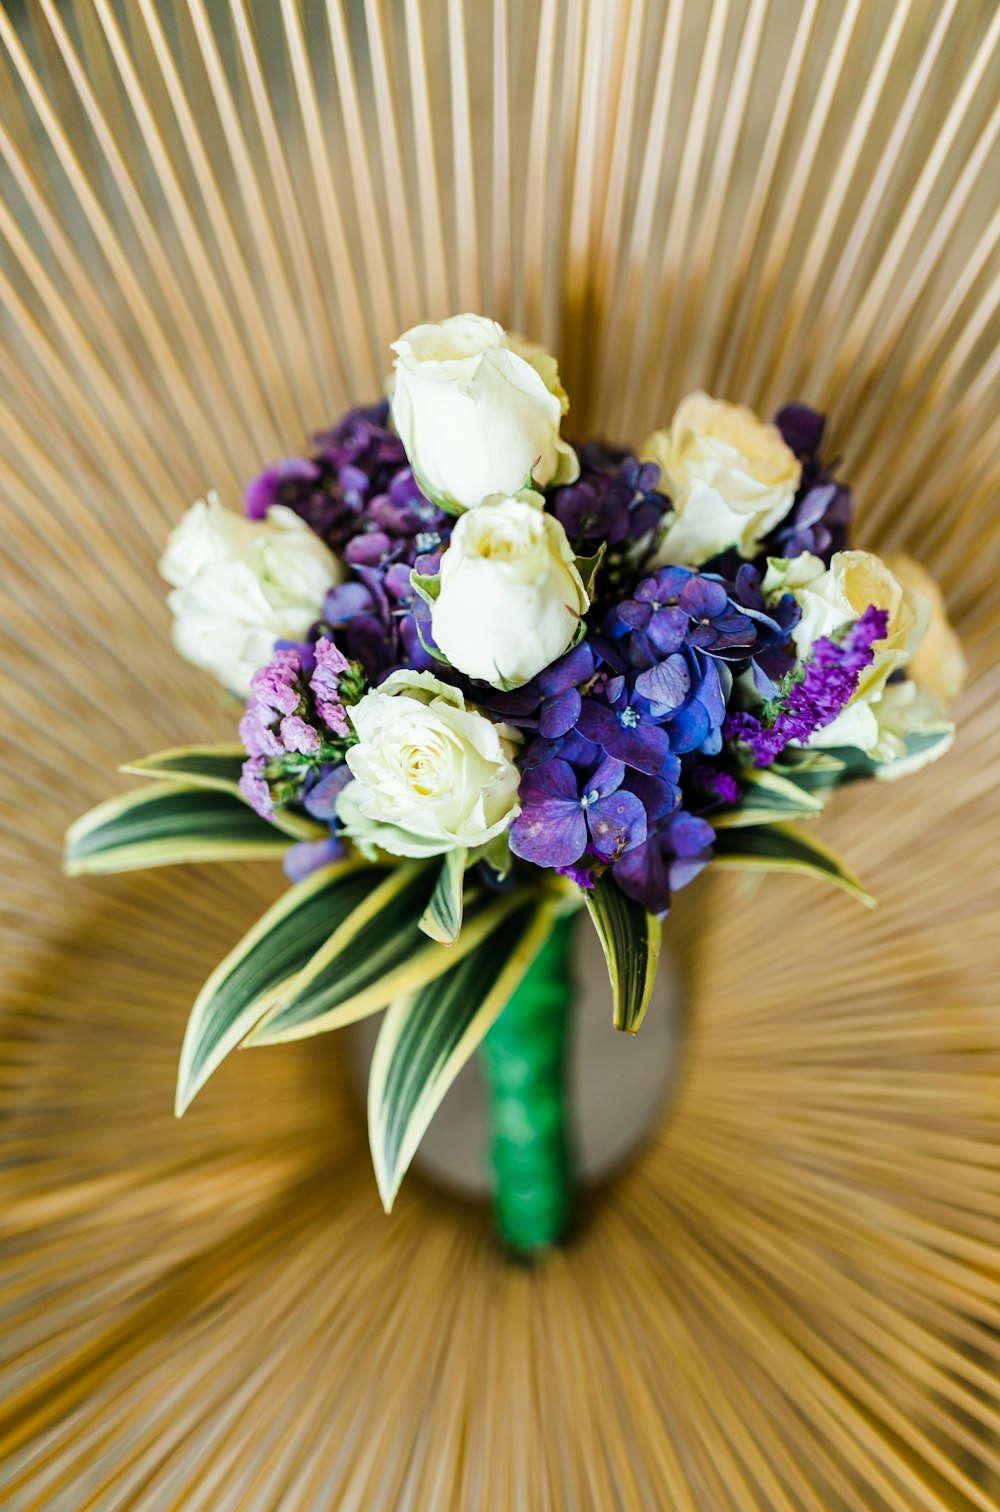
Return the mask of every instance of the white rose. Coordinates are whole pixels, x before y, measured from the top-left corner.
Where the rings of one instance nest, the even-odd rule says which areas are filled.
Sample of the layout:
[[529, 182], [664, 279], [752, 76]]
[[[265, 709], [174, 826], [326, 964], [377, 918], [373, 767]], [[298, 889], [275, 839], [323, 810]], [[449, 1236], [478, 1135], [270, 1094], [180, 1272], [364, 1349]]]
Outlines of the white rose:
[[178, 651], [188, 660], [209, 671], [236, 695], [247, 696], [252, 673], [269, 660], [277, 639], [301, 639], [321, 614], [325, 593], [343, 576], [338, 560], [317, 535], [291, 509], [274, 505], [263, 521], [251, 521], [223, 507], [213, 492], [192, 506], [171, 533], [159, 565], [162, 577], [174, 588], [167, 601], [174, 615], [173, 638]]
[[661, 487], [670, 497], [674, 512], [659, 549], [655, 564], [698, 565], [720, 552], [733, 546], [746, 558], [753, 557], [758, 542], [783, 519], [790, 509], [801, 478], [801, 465], [774, 424], [764, 423], [751, 409], [717, 400], [698, 390], [681, 401], [670, 428], [653, 434], [642, 449], [641, 460], [655, 462], [661, 470]]
[[517, 497], [493, 496], [458, 519], [440, 565], [438, 595], [431, 608], [434, 641], [454, 667], [465, 674], [505, 689], [525, 683], [570, 648], [590, 601], [562, 524], [544, 511], [544, 499], [528, 491]]
[[564, 398], [555, 364], [540, 348], [522, 346], [517, 351], [501, 326], [484, 316], [460, 315], [438, 323], [415, 326], [391, 345], [396, 355], [392, 407], [393, 420], [415, 474], [426, 494], [453, 511], [475, 507], [494, 492], [511, 494], [533, 482], [540, 486], [573, 481], [580, 471], [575, 454], [559, 435]]
[[427, 856], [482, 845], [505, 831], [521, 809], [517, 799], [519, 775], [512, 758], [515, 747], [511, 732], [465, 704], [463, 694], [428, 673], [405, 670], [393, 674], [347, 711], [360, 741], [347, 752], [346, 760], [354, 779], [340, 794], [337, 813], [347, 835], [362, 849], [379, 848], [396, 855]]

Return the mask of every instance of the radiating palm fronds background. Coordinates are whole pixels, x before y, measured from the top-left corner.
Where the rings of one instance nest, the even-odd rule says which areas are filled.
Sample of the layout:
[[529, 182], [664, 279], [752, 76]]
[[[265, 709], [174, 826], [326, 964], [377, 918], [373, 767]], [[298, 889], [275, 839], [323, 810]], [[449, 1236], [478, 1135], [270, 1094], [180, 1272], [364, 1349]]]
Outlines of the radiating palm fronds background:
[[[0, 10], [0, 557], [3, 587], [2, 733], [4, 1239], [0, 1501], [12, 1509], [267, 1509], [676, 1508], [680, 1512], [959, 1512], [1000, 1507], [1000, 1031], [997, 946], [1000, 567], [1000, 10], [993, 0], [433, 0], [34, 1]], [[706, 879], [669, 926], [691, 976], [692, 1041], [677, 1103], [639, 1164], [593, 1201], [581, 1241], [534, 1276], [503, 1268], [484, 1215], [412, 1182], [390, 1221], [380, 1213], [343, 1048], [335, 1039], [233, 1058], [183, 1124], [171, 1119], [172, 1085], [185, 1013], [203, 977], [282, 885], [273, 868], [215, 868], [65, 884], [58, 875], [61, 831], [116, 784], [113, 766], [146, 750], [230, 733], [231, 712], [172, 651], [155, 561], [167, 528], [211, 484], [235, 504], [239, 482], [380, 385], [390, 339], [412, 320], [479, 307], [560, 352], [574, 426], [637, 441], [695, 384], [767, 409], [792, 396], [826, 407], [857, 496], [859, 544], [911, 550], [941, 578], [973, 668], [955, 752], [908, 783], [849, 792], [822, 823], [883, 903], [873, 916], [806, 883]]]

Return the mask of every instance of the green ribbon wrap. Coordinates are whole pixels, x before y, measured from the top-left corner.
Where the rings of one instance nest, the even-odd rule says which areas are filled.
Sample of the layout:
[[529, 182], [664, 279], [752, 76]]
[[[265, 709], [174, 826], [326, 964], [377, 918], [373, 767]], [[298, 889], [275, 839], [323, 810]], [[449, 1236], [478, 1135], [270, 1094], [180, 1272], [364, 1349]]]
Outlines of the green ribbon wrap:
[[558, 919], [523, 980], [482, 1043], [480, 1055], [490, 1100], [496, 1220], [501, 1235], [511, 1250], [527, 1258], [556, 1244], [566, 1233], [572, 1217], [573, 1193], [566, 1104], [566, 1049], [571, 1007], [574, 995], [570, 959], [575, 915]]

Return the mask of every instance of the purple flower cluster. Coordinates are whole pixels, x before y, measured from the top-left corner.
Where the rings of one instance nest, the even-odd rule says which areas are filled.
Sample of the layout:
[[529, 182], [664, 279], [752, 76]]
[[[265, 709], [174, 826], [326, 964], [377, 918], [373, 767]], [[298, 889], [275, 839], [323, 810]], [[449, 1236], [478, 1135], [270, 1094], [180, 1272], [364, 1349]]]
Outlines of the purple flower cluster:
[[355, 702], [361, 686], [357, 671], [331, 640], [321, 639], [313, 645], [285, 646], [275, 651], [270, 662], [252, 675], [250, 696], [239, 725], [239, 736], [247, 752], [239, 784], [241, 794], [262, 817], [271, 819], [275, 805], [299, 801], [313, 816], [329, 822], [334, 816], [329, 794], [343, 785], [340, 775], [344, 752], [354, 739], [344, 701]]
[[[791, 633], [762, 611], [745, 609], [720, 580], [680, 567], [665, 567], [641, 579], [628, 596], [606, 610], [599, 628], [525, 687], [487, 700], [491, 712], [530, 733], [522, 753], [521, 814], [510, 830], [510, 849], [524, 860], [564, 872], [585, 886], [594, 866], [610, 866], [622, 889], [658, 914], [669, 908], [670, 892], [691, 878], [711, 856], [712, 830], [703, 818], [682, 808], [684, 785], [694, 790], [691, 802], [707, 807], [739, 798], [734, 778], [695, 762], [694, 757], [719, 755], [732, 677], [730, 662], [747, 662], [762, 641], [772, 647]], [[684, 784], [685, 767], [713, 776]]]
[[267, 469], [245, 489], [245, 513], [258, 520], [275, 504], [290, 508], [310, 525], [354, 570], [355, 576], [329, 593], [322, 621], [336, 636], [350, 658], [361, 663], [370, 680], [376, 683], [401, 665], [425, 668], [434, 664], [422, 641], [429, 639], [429, 619], [409, 580], [411, 568], [446, 545], [451, 531], [451, 518], [425, 497], [415, 479], [398, 436], [388, 428], [388, 403], [350, 411], [335, 427], [314, 437], [316, 449], [310, 457], [291, 457]]
[[826, 426], [825, 416], [807, 406], [794, 403], [781, 409], [774, 420], [786, 443], [802, 464], [801, 481], [793, 507], [766, 544], [766, 554], [790, 557], [809, 552], [819, 557], [828, 565], [832, 555], [846, 547], [851, 514], [852, 497], [850, 488], [833, 476], [832, 468], [824, 464], [820, 457]]
[[562, 524], [573, 547], [580, 555], [591, 555], [603, 545], [613, 554], [616, 548], [648, 540], [653, 541], [663, 517], [670, 507], [669, 499], [658, 490], [660, 470], [654, 463], [641, 464], [631, 452], [601, 443], [588, 443], [579, 448], [580, 475], [576, 482], [555, 490], [551, 496], [550, 510]]
[[804, 744], [816, 731], [829, 725], [843, 710], [857, 689], [861, 672], [873, 662], [875, 644], [887, 636], [888, 612], [869, 606], [838, 643], [824, 636], [815, 641], [810, 656], [788, 680], [788, 687], [774, 704], [768, 722], [749, 713], [737, 712], [726, 717], [724, 736], [744, 743], [752, 754], [755, 767], [770, 766], [786, 746], [793, 742]]

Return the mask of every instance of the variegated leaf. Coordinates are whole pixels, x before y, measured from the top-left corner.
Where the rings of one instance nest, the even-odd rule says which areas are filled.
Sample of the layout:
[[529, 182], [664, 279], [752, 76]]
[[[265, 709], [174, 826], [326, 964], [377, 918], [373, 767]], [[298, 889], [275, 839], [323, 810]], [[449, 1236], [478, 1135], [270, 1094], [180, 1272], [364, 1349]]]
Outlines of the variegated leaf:
[[324, 868], [290, 889], [257, 923], [216, 968], [200, 992], [190, 1015], [181, 1054], [176, 1099], [176, 1112], [180, 1116], [216, 1068], [260, 1017], [272, 989], [300, 969], [344, 918], [350, 916], [385, 879], [385, 871], [355, 860]]
[[370, 1143], [379, 1190], [386, 1210], [391, 1210], [397, 1192], [425, 1130], [451, 1084], [504, 1007], [548, 935], [556, 914], [555, 904], [522, 897], [484, 944], [468, 953], [428, 986], [391, 1004], [382, 1026], [370, 1070], [368, 1109]]
[[289, 846], [288, 835], [260, 817], [242, 801], [226, 792], [163, 781], [111, 798], [82, 816], [67, 831], [63, 864], [68, 875], [103, 874], [180, 863], [280, 857]]
[[661, 941], [661, 925], [659, 919], [646, 913], [642, 906], [625, 895], [608, 874], [597, 878], [593, 889], [584, 891], [583, 897], [599, 937], [608, 967], [612, 996], [614, 1027], [629, 1033], [637, 1032], [646, 1011], [654, 983]]
[[450, 852], [443, 858], [431, 898], [420, 921], [420, 928], [431, 938], [442, 944], [452, 944], [459, 936], [462, 926], [465, 869], [469, 855], [465, 849], [457, 849]]
[[470, 897], [465, 927], [457, 941], [448, 947], [429, 939], [420, 926], [421, 911], [426, 902], [433, 873], [425, 866], [419, 872], [400, 867], [321, 948], [296, 977], [283, 983], [272, 993], [265, 1012], [245, 1043], [250, 1046], [280, 1043], [335, 1030], [384, 1008], [399, 996], [418, 990], [483, 943], [524, 897], [480, 891]]
[[[227, 792], [243, 801], [238, 785], [246, 753], [241, 743], [228, 742], [214, 745], [195, 745], [164, 750], [123, 765], [119, 770], [128, 774], [171, 779], [179, 783]], [[328, 834], [328, 828], [305, 815], [286, 809], [276, 809], [272, 818], [275, 826], [298, 840], [321, 838]]]
[[728, 869], [794, 872], [815, 876], [842, 888], [868, 907], [875, 907], [875, 901], [852, 872], [831, 848], [790, 825], [763, 825], [743, 830], [724, 830], [717, 833], [713, 866]]

